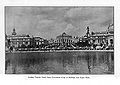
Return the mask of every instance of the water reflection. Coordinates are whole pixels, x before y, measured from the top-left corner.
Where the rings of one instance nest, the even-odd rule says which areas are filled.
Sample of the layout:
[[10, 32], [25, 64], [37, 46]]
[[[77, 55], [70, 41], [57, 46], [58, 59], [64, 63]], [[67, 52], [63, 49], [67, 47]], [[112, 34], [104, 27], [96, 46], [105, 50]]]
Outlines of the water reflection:
[[112, 52], [79, 52], [75, 51], [77, 52], [49, 52], [44, 53], [40, 52], [24, 53], [6, 53], [6, 68], [5, 70], [6, 74], [109, 74], [107, 73], [112, 74], [114, 73], [114, 53]]

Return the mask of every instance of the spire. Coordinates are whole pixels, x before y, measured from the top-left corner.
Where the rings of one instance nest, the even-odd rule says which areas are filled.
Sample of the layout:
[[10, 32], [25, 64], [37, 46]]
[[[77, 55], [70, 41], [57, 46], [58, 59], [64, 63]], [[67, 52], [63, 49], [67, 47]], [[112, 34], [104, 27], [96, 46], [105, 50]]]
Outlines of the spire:
[[89, 30], [89, 26], [87, 26], [87, 31], [86, 36], [88, 37], [90, 35]]
[[14, 27], [12, 34], [12, 35], [16, 35], [17, 33], [16, 34], [15, 29]]

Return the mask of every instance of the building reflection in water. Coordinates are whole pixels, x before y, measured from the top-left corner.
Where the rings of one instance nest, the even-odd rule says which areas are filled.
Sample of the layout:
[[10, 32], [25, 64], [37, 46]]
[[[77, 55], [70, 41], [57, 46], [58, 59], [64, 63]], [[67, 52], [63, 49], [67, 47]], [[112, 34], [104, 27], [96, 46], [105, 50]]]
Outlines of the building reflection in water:
[[77, 52], [50, 52], [46, 53], [42, 52], [28, 53], [6, 53], [6, 74], [25, 74], [113, 74], [114, 72], [114, 53], [112, 52], [79, 52], [75, 51]]

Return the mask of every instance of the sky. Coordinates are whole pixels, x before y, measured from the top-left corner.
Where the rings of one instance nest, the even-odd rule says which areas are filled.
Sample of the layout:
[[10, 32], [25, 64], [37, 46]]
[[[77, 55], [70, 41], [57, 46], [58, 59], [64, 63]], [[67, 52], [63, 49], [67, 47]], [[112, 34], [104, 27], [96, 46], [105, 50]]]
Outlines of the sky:
[[55, 37], [65, 32], [70, 35], [75, 36], [84, 36], [86, 32], [86, 27], [89, 26], [90, 30], [90, 32], [94, 32], [105, 31], [109, 25], [109, 24], [113, 24], [114, 14], [113, 15], [114, 10], [113, 10], [114, 8], [110, 6], [104, 7], [93, 7], [83, 6], [85, 7], [79, 6], [71, 6], [59, 7], [55, 6], [55, 7], [50, 6], [46, 7], [38, 6], [6, 6], [5, 9], [5, 19], [6, 23], [5, 24], [6, 28], [6, 33], [7, 35], [11, 35], [13, 28], [15, 28], [17, 33], [17, 34], [21, 35], [22, 34], [27, 34], [35, 36], [39, 36], [46, 39], [57, 38]]

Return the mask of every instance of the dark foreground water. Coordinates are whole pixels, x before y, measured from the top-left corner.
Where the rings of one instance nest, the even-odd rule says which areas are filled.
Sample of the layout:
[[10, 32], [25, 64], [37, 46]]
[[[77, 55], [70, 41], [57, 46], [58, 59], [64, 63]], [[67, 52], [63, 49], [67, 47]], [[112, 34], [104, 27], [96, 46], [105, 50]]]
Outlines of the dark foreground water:
[[5, 73], [8, 74], [114, 74], [114, 53], [112, 52], [101, 51], [99, 52], [91, 51], [93, 52], [83, 51], [74, 51], [76, 52], [71, 51], [67, 52], [25, 52], [19, 53], [21, 52], [15, 53], [6, 53]]

